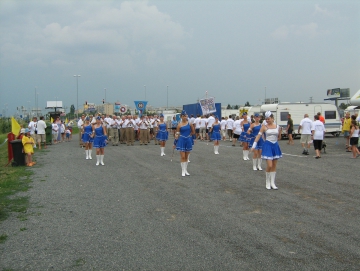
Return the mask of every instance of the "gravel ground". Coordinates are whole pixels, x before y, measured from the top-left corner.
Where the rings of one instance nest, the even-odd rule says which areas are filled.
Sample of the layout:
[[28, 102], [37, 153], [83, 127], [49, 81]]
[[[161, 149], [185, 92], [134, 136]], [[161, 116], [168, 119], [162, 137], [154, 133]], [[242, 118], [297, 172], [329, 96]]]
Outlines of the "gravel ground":
[[141, 147], [137, 141], [134, 146], [108, 146], [105, 150], [104, 166], [95, 166], [96, 160], [85, 160], [85, 153], [75, 141], [50, 146], [47, 151], [37, 154], [38, 165], [32, 168], [34, 172], [32, 187], [26, 194], [31, 197], [27, 220], [21, 221], [14, 215], [0, 225], [1, 231], [8, 235], [7, 241], [0, 245], [0, 270], [10, 269], [15, 270], [360, 270], [360, 264], [360, 195], [359, 159], [350, 159], [350, 153], [345, 152], [343, 138], [329, 137], [327, 141], [327, 153], [322, 155], [322, 159], [314, 159], [312, 148], [309, 156], [303, 156], [299, 141], [295, 140], [295, 146], [288, 146], [285, 140], [279, 143], [284, 154], [278, 165], [277, 183], [279, 190], [265, 190], [265, 171], [252, 171], [252, 161], [243, 161], [241, 147], [231, 147], [231, 142], [221, 142], [220, 155], [214, 155], [211, 143], [197, 142], [190, 157], [191, 162], [188, 167], [191, 176], [181, 177], [179, 154], [175, 151], [174, 158], [171, 163], [171, 139], [167, 144], [164, 157], [160, 157], [160, 148], [153, 143]]

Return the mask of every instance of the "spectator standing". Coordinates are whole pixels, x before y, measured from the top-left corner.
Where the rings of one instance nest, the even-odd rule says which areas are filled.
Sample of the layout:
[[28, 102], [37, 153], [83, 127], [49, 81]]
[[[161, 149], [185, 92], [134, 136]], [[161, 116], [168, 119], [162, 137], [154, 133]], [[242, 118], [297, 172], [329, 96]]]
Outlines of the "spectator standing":
[[357, 155], [358, 157], [360, 153], [357, 147], [358, 146], [359, 138], [359, 124], [355, 121], [357, 120], [352, 120], [351, 124], [350, 137], [350, 144], [353, 156], [353, 157], [350, 158], [357, 158]]
[[289, 145], [293, 145], [294, 144], [293, 139], [292, 132], [293, 134], [293, 121], [291, 117], [291, 114], [288, 114], [287, 131], [288, 138], [289, 140], [287, 144]]
[[319, 122], [320, 120], [324, 125], [325, 123], [325, 119], [323, 115], [322, 116], [321, 112], [318, 112], [317, 114], [319, 118]]
[[300, 141], [303, 148], [303, 153], [301, 154], [308, 155], [309, 155], [309, 150], [311, 142], [311, 128], [312, 122], [309, 118], [308, 114], [305, 114], [304, 117], [305, 118], [301, 120], [298, 130], [298, 133], [300, 133], [300, 129], [302, 130], [301, 134], [301, 138]]
[[25, 130], [25, 136], [22, 137], [22, 141], [24, 153], [26, 154], [26, 165], [30, 167], [36, 164], [36, 163], [32, 161], [32, 157], [34, 152], [33, 149], [35, 142], [33, 138], [34, 137], [31, 137], [30, 131], [27, 127]]
[[47, 148], [46, 143], [46, 138], [45, 131], [46, 127], [47, 127], [43, 116], [40, 116], [40, 120], [37, 123], [37, 140], [40, 151], [43, 143], [45, 149]]
[[316, 155], [315, 158], [317, 159], [321, 158], [321, 153], [323, 138], [324, 140], [325, 128], [323, 122], [319, 120], [319, 116], [318, 114], [314, 116], [314, 122], [312, 122], [311, 129], [312, 133], [311, 138], [313, 141], [313, 143]]
[[[35, 143], [37, 141], [36, 137], [37, 131], [37, 117], [33, 117], [33, 120], [29, 123], [28, 127], [30, 134], [30, 135], [33, 139]], [[36, 149], [36, 144], [34, 146]]]
[[346, 143], [345, 147], [347, 152], [351, 152], [350, 143], [350, 131], [351, 125], [350, 112], [347, 112], [345, 116], [342, 129], [342, 134], [343, 132]]

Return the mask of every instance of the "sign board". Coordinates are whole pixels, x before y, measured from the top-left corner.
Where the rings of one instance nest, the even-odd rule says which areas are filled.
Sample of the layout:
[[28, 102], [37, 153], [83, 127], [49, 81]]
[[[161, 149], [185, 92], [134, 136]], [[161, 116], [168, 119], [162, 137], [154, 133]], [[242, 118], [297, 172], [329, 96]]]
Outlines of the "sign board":
[[199, 102], [199, 103], [202, 110], [202, 114], [205, 115], [215, 112], [216, 112], [215, 102], [213, 97], [208, 97], [210, 98], [202, 99]]
[[88, 104], [84, 104], [84, 110], [88, 112], [94, 112], [96, 111], [95, 104], [96, 103], [86, 103]]
[[62, 101], [47, 101], [47, 108], [62, 108], [63, 106], [63, 105]]

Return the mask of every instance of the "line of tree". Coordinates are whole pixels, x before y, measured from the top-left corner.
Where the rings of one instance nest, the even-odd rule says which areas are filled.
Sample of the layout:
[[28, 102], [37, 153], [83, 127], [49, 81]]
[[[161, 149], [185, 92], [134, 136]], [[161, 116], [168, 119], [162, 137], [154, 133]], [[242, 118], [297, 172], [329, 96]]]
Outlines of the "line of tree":
[[[239, 109], [242, 105], [232, 105], [228, 104], [226, 109], [235, 109], [235, 110]], [[250, 101], [247, 101], [244, 106], [251, 106], [249, 102]]]

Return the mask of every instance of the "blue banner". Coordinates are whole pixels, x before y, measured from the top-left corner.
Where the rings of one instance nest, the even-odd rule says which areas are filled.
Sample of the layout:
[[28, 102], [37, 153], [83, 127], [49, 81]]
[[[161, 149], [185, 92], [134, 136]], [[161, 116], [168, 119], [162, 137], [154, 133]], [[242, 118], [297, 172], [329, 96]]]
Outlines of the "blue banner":
[[143, 113], [146, 109], [147, 101], [134, 101], [136, 109], [138, 110], [139, 114], [140, 118], [141, 117]]

